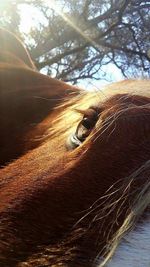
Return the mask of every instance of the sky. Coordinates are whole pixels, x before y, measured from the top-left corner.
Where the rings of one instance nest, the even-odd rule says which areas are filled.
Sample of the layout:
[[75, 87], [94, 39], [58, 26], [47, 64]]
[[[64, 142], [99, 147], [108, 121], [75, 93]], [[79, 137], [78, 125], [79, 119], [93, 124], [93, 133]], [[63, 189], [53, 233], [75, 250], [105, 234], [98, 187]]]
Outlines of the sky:
[[[46, 24], [46, 20], [38, 10], [37, 8], [30, 8], [32, 7], [26, 4], [23, 4], [19, 6], [19, 8], [21, 15], [21, 19], [20, 30], [21, 32], [26, 34], [27, 35], [30, 31], [32, 27], [36, 27], [37, 25], [37, 18], [39, 23], [40, 22], [41, 22]], [[95, 89], [99, 87], [107, 84], [111, 82], [114, 82], [119, 81], [123, 79], [121, 72], [114, 64], [110, 63], [111, 64], [104, 65], [101, 70], [102, 73], [103, 71], [108, 73], [109, 77], [108, 81], [102, 79], [97, 81], [96, 80], [92, 80], [92, 83], [90, 79], [86, 80], [80, 81], [78, 85], [82, 87], [86, 87], [89, 91], [94, 85]], [[56, 8], [59, 13], [61, 11], [61, 7], [57, 5], [52, 0], [50, 1], [47, 0], [50, 5], [51, 8], [54, 8], [55, 5], [55, 9], [56, 11]], [[45, 75], [45, 71], [44, 70], [40, 72], [43, 72]], [[26, 44], [27, 42], [27, 36], [26, 38]]]

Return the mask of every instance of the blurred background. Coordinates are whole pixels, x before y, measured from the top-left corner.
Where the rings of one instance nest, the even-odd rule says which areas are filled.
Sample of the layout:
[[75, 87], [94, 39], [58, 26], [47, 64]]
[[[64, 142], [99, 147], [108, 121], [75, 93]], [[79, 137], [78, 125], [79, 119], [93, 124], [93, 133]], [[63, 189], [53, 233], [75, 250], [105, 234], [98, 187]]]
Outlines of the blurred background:
[[49, 0], [42, 1], [40, 0], [0, 0], [0, 27], [5, 28], [14, 33], [21, 39], [28, 49], [33, 60], [38, 70], [43, 73], [70, 83], [82, 86], [88, 89], [112, 82], [121, 80], [125, 78], [150, 78], [150, 1], [132, 0]]

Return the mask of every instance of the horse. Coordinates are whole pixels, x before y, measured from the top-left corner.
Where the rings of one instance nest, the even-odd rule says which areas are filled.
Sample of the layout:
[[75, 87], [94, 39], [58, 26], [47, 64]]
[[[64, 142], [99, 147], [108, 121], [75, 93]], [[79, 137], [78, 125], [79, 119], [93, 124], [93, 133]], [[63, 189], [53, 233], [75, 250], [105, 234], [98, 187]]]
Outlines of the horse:
[[150, 119], [150, 80], [126, 80], [109, 85], [97, 92], [90, 92], [49, 77], [38, 72], [27, 50], [17, 37], [5, 29], [0, 29], [0, 36], [0, 92], [1, 96], [0, 101], [0, 210], [0, 267], [39, 267], [43, 266], [60, 267], [103, 267], [131, 266], [148, 267], [150, 263], [149, 248], [150, 228], [149, 223], [150, 183], [149, 179], [150, 171]]

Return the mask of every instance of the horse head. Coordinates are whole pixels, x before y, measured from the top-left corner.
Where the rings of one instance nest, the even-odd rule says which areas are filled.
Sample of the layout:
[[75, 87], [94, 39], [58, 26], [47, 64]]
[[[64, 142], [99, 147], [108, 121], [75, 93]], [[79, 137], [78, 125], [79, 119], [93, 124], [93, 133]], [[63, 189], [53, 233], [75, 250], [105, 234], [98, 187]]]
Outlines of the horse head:
[[149, 134], [150, 130], [150, 82], [146, 80], [127, 80], [107, 86], [103, 91], [89, 93], [42, 74], [37, 71], [27, 51], [19, 40], [13, 35], [5, 30], [1, 30], [0, 82], [1, 97], [0, 102], [1, 111], [0, 118], [0, 160], [1, 166], [0, 179], [0, 230], [1, 234], [0, 251], [0, 258], [1, 266], [15, 266], [20, 267], [29, 266], [48, 266], [79, 267], [104, 266], [116, 249], [120, 241], [135, 223], [146, 220], [149, 202], [150, 146]]

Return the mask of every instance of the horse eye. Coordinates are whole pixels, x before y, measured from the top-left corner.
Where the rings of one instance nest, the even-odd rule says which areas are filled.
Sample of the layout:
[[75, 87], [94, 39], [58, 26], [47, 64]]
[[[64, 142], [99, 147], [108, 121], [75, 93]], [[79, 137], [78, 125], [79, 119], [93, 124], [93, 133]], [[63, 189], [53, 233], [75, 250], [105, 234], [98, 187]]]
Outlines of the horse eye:
[[89, 115], [83, 117], [83, 118], [78, 125], [75, 133], [70, 136], [67, 141], [67, 148], [70, 149], [74, 149], [82, 144], [85, 140], [90, 134], [95, 126], [98, 119], [98, 112], [94, 111]]
[[82, 123], [82, 124], [86, 129], [91, 130], [89, 129], [93, 128], [94, 124], [93, 126], [93, 121], [92, 121], [87, 118], [83, 118]]
[[94, 118], [92, 118], [84, 117], [81, 122], [80, 122], [78, 126], [75, 134], [78, 139], [82, 142], [87, 138], [94, 127], [96, 123], [97, 120]]
[[76, 133], [75, 134], [78, 139], [82, 142], [84, 141], [89, 134], [90, 132], [91, 127], [90, 125], [90, 121], [87, 119], [83, 119], [79, 124], [76, 130]]

